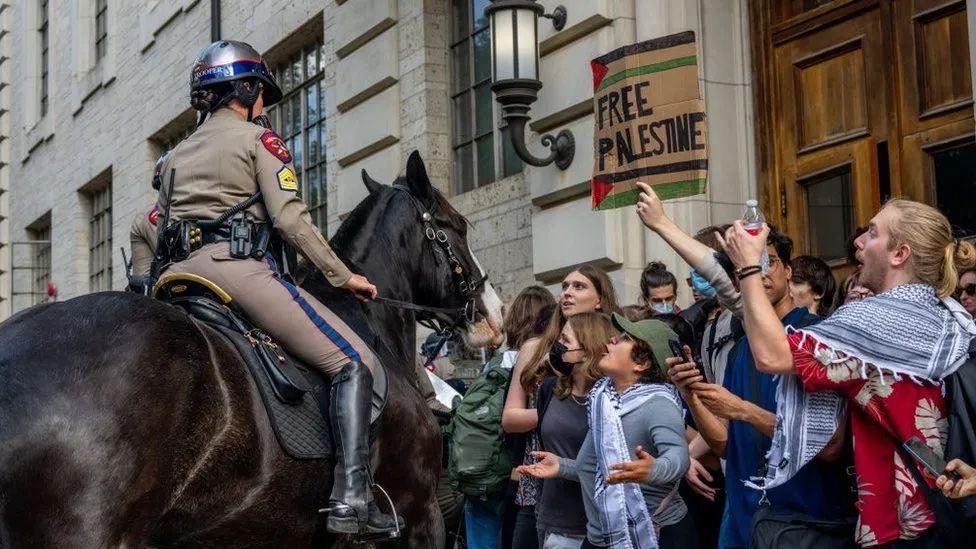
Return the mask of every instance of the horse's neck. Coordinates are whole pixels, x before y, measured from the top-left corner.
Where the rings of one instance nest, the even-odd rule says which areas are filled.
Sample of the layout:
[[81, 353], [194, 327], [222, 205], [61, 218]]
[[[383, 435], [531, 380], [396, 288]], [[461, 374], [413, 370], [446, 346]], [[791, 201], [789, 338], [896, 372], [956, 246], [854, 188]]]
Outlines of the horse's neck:
[[[392, 230], [389, 225], [381, 222], [376, 217], [384, 206], [377, 206], [373, 199], [371, 209], [359, 217], [355, 211], [342, 225], [332, 245], [343, 259], [353, 265], [355, 270], [367, 277], [379, 289], [379, 296], [405, 302], [415, 302], [413, 283], [417, 277], [416, 266], [398, 264], [387, 243], [400, 241], [395, 235], [385, 233]], [[396, 356], [412, 364], [416, 342], [416, 320], [412, 313], [374, 302], [366, 308], [366, 314], [373, 329]], [[412, 257], [408, 254], [401, 257]]]
[[[412, 361], [416, 344], [416, 321], [413, 313], [376, 303], [367, 308], [367, 315], [373, 328], [396, 355], [405, 361]], [[373, 254], [363, 257], [358, 262], [365, 276], [378, 287], [380, 296], [390, 299], [407, 302], [413, 302], [414, 298], [411, 286], [398, 276], [404, 274], [402, 270], [391, 264], [392, 259], [385, 253], [375, 249]]]
[[395, 355], [404, 363], [411, 363], [413, 359], [416, 337], [416, 324], [412, 316], [386, 306], [378, 304], [369, 307], [367, 312], [370, 322], [377, 334]]

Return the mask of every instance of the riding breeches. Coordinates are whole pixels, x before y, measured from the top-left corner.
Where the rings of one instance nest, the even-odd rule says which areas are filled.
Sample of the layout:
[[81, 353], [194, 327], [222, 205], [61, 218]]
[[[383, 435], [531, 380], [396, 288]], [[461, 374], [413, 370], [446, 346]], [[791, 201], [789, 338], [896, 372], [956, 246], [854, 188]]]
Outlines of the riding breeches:
[[352, 361], [361, 362], [374, 371], [378, 359], [358, 335], [322, 303], [302, 289], [278, 277], [267, 260], [235, 259], [230, 256], [228, 242], [207, 245], [193, 252], [188, 259], [171, 265], [166, 272], [186, 272], [206, 278], [226, 291], [255, 325], [266, 332], [296, 358], [330, 376], [336, 373], [346, 364]]

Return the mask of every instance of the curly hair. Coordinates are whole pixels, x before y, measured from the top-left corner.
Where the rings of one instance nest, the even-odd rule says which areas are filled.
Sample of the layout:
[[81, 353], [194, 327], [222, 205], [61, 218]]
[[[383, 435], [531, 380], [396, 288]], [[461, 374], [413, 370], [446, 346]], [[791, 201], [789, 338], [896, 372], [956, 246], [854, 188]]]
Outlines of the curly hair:
[[638, 382], [645, 383], [663, 383], [668, 382], [649, 345], [645, 342], [635, 338], [633, 341], [630, 357], [634, 363], [648, 366], [641, 372]]

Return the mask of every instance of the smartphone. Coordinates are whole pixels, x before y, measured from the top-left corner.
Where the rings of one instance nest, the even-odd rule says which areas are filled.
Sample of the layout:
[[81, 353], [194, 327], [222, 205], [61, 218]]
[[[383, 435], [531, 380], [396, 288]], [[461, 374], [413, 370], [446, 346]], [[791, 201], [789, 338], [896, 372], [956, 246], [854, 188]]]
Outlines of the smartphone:
[[922, 465], [922, 466], [933, 478], [937, 478], [941, 475], [945, 475], [954, 480], [958, 480], [959, 476], [955, 473], [946, 471], [946, 462], [933, 451], [930, 447], [917, 437], [913, 437], [902, 444], [903, 448]]
[[683, 347], [678, 340], [669, 339], [669, 345], [674, 357], [685, 359]]

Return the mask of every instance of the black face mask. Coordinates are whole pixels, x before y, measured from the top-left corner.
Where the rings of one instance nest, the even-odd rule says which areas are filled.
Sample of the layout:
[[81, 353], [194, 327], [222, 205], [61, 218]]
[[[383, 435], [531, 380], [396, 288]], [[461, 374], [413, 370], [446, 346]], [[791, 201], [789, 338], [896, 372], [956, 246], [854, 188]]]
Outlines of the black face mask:
[[561, 375], [566, 376], [570, 376], [575, 365], [576, 364], [565, 362], [563, 358], [564, 353], [581, 349], [568, 349], [561, 341], [556, 341], [552, 346], [549, 352], [549, 361], [552, 369]]

